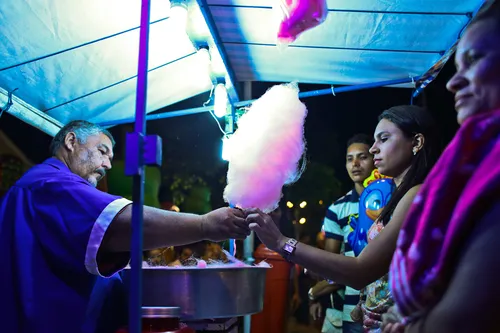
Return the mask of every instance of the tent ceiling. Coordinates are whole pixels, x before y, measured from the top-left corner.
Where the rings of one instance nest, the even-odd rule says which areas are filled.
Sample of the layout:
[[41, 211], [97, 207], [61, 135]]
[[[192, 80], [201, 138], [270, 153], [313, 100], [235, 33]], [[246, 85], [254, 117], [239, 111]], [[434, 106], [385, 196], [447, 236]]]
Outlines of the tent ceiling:
[[[409, 0], [389, 1], [367, 0], [328, 0], [329, 14], [325, 23], [301, 35], [297, 41], [286, 49], [280, 49], [275, 45], [276, 21], [272, 6], [277, 0], [189, 0], [189, 18], [187, 34], [170, 15], [169, 0], [151, 0], [150, 50], [147, 112], [153, 111], [210, 90], [215, 77], [225, 77], [233, 103], [238, 99], [230, 74], [234, 70], [237, 81], [297, 81], [305, 83], [354, 84], [389, 80], [421, 75], [434, 65], [453, 44], [483, 0]], [[6, 92], [17, 88], [11, 113], [51, 134], [61, 125], [73, 119], [85, 119], [96, 122], [110, 122], [134, 116], [141, 0], [94, 0], [82, 1], [10, 0], [0, 6], [0, 106], [6, 102]], [[197, 49], [201, 44], [209, 44], [212, 62], [210, 71], [207, 61]], [[209, 28], [212, 20], [215, 26], [216, 37]], [[226, 56], [229, 67], [222, 61]]]
[[271, 4], [280, 0], [208, 0], [208, 4], [233, 68], [239, 81], [253, 80], [258, 81], [297, 81], [311, 83], [342, 84], [355, 84], [404, 78], [410, 76], [420, 76], [433, 66], [456, 41], [460, 33], [469, 21], [469, 15], [477, 10], [483, 0], [444, 1], [422, 0], [376, 1], [372, 0], [328, 0], [329, 14], [326, 21], [321, 25], [304, 33], [287, 50], [280, 50], [276, 45], [276, 15]]
[[[17, 0], [7, 2], [0, 7], [1, 30], [0, 57], [0, 87], [7, 91], [18, 88], [15, 95], [36, 109], [64, 124], [73, 119], [84, 119], [95, 122], [110, 121], [133, 117], [135, 110], [135, 95], [139, 40], [140, 12], [141, 0], [93, 0], [83, 1], [73, 0], [55, 1], [33, 0]], [[148, 99], [147, 111], [150, 112], [210, 90], [214, 76], [226, 77], [227, 73], [201, 12], [195, 1], [189, 1], [189, 19], [187, 32], [170, 13], [170, 2], [166, 0], [152, 0], [149, 56]], [[213, 73], [211, 78], [209, 59], [202, 53], [197, 53], [198, 42], [210, 46]]]

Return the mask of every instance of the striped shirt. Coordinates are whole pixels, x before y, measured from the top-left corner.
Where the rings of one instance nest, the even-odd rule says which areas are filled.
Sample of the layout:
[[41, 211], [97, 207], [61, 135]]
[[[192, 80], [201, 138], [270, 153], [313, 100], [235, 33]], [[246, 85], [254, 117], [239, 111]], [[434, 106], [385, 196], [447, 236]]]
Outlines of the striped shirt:
[[[358, 193], [353, 189], [336, 201], [328, 208], [323, 224], [323, 229], [327, 238], [338, 240], [343, 242], [341, 252], [347, 256], [354, 257], [355, 255], [348, 242], [348, 236], [353, 230], [350, 225], [350, 217], [353, 215], [357, 215], [359, 210], [359, 202], [360, 198]], [[359, 291], [347, 286], [346, 287], [342, 310], [341, 299], [337, 293], [332, 294], [334, 308], [343, 312], [343, 321], [352, 322], [351, 315], [351, 311], [355, 308], [359, 301]]]

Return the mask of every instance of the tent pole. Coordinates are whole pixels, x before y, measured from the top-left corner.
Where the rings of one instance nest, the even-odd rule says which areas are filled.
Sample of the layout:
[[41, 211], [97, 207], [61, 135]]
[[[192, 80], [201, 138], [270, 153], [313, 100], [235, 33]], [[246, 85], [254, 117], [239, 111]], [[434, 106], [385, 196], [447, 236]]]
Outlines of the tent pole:
[[[317, 90], [304, 92], [299, 93], [299, 98], [304, 98], [332, 94], [338, 94], [344, 92], [354, 91], [401, 84], [416, 82], [420, 77], [407, 77], [407, 78], [391, 80], [348, 86], [344, 86], [336, 88], [331, 87], [331, 88]], [[205, 107], [199, 107], [181, 110], [171, 111], [148, 115], [146, 117], [147, 121], [170, 118], [189, 115], [212, 111], [214, 106], [207, 106]], [[133, 122], [133, 118], [118, 120], [99, 123], [102, 126], [114, 126]], [[247, 100], [234, 103], [233, 106], [237, 108], [246, 106], [251, 104], [255, 99], [251, 100]]]
[[[136, 98], [135, 131], [132, 136], [137, 140], [127, 142], [127, 154], [133, 155], [137, 154], [135, 165], [125, 166], [134, 169], [132, 173], [133, 179], [132, 233], [131, 248], [131, 271], [129, 305], [129, 333], [140, 333], [142, 330], [142, 276], [143, 244], [143, 213], [144, 191], [144, 173], [145, 169], [144, 152], [144, 144], [146, 132], [146, 110], [148, 63], [148, 59], [150, 8], [150, 0], [142, 0], [141, 11], [140, 39]], [[134, 153], [133, 149], [137, 149]]]
[[[243, 255], [245, 263], [251, 265], [256, 261], [253, 256], [254, 248], [254, 231], [251, 231], [251, 234], [244, 240], [243, 247]], [[247, 80], [244, 84], [244, 99], [252, 99], [252, 82]], [[244, 333], [251, 333], [251, 321], [252, 315], [246, 315], [243, 319], [243, 329]]]

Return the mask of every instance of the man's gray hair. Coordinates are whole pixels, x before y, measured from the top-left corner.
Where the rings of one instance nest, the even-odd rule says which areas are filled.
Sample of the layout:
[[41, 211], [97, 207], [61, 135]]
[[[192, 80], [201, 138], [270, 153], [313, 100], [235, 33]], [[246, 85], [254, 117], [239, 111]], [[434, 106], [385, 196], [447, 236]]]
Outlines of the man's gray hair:
[[65, 125], [55, 136], [52, 141], [50, 145], [50, 151], [53, 156], [55, 156], [58, 150], [64, 145], [64, 141], [67, 134], [71, 132], [74, 132], [79, 143], [81, 144], [85, 144], [89, 136], [97, 135], [102, 133], [108, 137], [112, 143], [113, 147], [115, 145], [115, 141], [113, 137], [109, 131], [96, 124], [94, 124], [84, 120], [74, 120]]

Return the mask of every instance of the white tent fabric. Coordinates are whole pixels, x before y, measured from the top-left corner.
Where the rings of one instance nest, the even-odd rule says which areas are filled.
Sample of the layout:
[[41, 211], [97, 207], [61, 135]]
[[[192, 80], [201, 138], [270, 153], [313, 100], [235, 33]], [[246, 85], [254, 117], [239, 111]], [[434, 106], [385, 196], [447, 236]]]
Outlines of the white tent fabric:
[[216, 23], [238, 81], [254, 80], [259, 81], [293, 81], [330, 84], [357, 84], [420, 76], [433, 66], [456, 41], [472, 15], [482, 4], [483, 0], [405, 0], [391, 1], [361, 0], [354, 1], [340, 0], [327, 0], [329, 11], [327, 20], [321, 25], [304, 33], [285, 51], [276, 47], [276, 30], [266, 24], [259, 22], [272, 22], [276, 20], [272, 4], [282, 0], [208, 0], [209, 7]]
[[[0, 87], [7, 91], [17, 88], [15, 96], [28, 103], [35, 109], [63, 124], [74, 119], [84, 119], [95, 122], [103, 122], [133, 117], [135, 109], [135, 95], [139, 40], [140, 10], [141, 0], [95, 0], [81, 1], [7, 0], [0, 7], [1, 32], [0, 55]], [[170, 2], [166, 0], [151, 0], [151, 16], [147, 112], [153, 111], [210, 90], [212, 86], [210, 74], [209, 61], [195, 46], [197, 39], [210, 34], [208, 28], [202, 24], [192, 28], [196, 33], [190, 37], [170, 16]], [[190, 16], [204, 23], [201, 12], [190, 6]], [[211, 49], [211, 55], [217, 63], [218, 52]], [[205, 38], [205, 44], [214, 44], [210, 38]]]
[[[147, 113], [212, 89], [214, 75], [224, 77], [235, 102], [237, 97], [228, 72], [235, 71], [237, 81], [258, 81], [336, 84], [361, 84], [422, 75], [437, 62], [455, 42], [484, 0], [356, 0], [328, 0], [329, 14], [325, 23], [301, 35], [297, 41], [284, 50], [275, 46], [276, 20], [272, 7], [278, 0], [227, 0], [189, 1], [189, 22], [187, 31], [170, 16], [170, 2], [166, 0], [151, 0], [151, 17]], [[99, 123], [131, 118], [134, 114], [141, 0], [55, 0], [4, 0], [0, 9], [0, 107], [7, 102], [6, 92], [17, 88], [11, 113], [52, 135], [60, 126], [74, 119], [84, 119]], [[202, 13], [203, 9], [212, 18], [221, 44], [212, 35]], [[197, 48], [201, 43], [210, 45], [212, 66]], [[228, 68], [222, 60], [225, 52]]]

